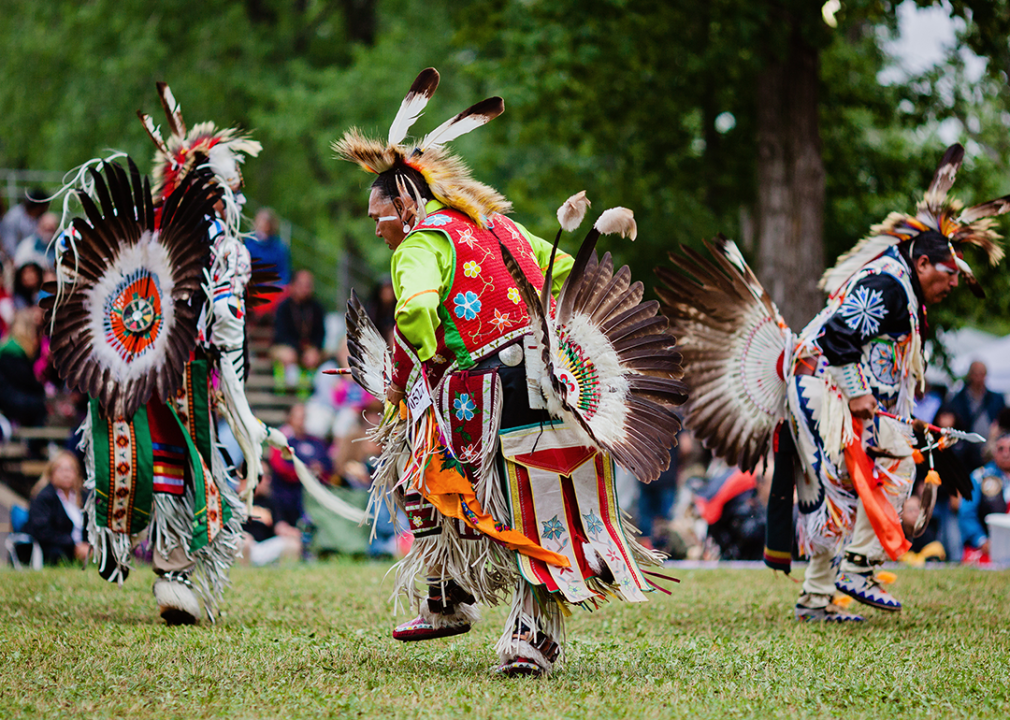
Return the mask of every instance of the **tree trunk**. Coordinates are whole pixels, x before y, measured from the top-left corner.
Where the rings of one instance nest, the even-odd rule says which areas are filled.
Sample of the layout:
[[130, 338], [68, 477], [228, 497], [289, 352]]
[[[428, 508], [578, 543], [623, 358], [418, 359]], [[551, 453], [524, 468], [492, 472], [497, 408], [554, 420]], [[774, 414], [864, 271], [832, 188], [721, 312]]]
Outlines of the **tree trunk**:
[[757, 227], [759, 254], [759, 275], [789, 325], [796, 331], [802, 328], [822, 306], [823, 296], [816, 286], [823, 271], [823, 221], [825, 178], [819, 133], [818, 100], [819, 66], [818, 49], [807, 42], [794, 21], [787, 51], [780, 57], [770, 56], [757, 81], [758, 185]]

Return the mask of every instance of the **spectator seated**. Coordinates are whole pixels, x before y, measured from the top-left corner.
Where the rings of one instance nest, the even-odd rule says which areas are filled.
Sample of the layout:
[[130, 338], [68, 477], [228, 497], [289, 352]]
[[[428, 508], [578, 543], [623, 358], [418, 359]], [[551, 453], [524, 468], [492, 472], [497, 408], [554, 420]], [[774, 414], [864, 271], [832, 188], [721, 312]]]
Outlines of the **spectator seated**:
[[312, 375], [322, 361], [322, 349], [325, 337], [324, 308], [314, 296], [314, 278], [309, 270], [300, 270], [293, 275], [289, 290], [289, 296], [278, 305], [275, 326], [274, 344], [271, 348], [271, 356], [275, 363], [275, 379], [279, 391], [296, 389], [307, 397], [312, 384]]

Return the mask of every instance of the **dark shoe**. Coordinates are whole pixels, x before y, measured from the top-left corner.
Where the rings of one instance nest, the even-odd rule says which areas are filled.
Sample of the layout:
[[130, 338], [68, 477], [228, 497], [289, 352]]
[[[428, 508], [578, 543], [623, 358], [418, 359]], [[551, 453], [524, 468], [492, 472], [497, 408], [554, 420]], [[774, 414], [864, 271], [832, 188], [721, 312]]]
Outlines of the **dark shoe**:
[[424, 617], [420, 615], [414, 619], [396, 627], [392, 633], [393, 639], [406, 642], [428, 640], [454, 636], [468, 632], [472, 628], [469, 622], [439, 624], [440, 626], [436, 627]]
[[495, 667], [495, 672], [504, 677], [533, 676], [540, 676], [548, 673], [548, 669], [541, 666], [534, 660], [521, 657], [517, 657]]

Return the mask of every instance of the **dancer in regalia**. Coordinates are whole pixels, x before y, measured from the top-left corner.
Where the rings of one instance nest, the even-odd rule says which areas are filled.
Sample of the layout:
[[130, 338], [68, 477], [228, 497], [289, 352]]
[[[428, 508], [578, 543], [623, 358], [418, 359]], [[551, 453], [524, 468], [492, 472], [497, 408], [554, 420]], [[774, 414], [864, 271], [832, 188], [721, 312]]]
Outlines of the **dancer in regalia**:
[[[368, 140], [352, 129], [334, 146], [339, 155], [375, 175], [367, 209], [392, 252], [392, 275], [397, 298], [392, 356], [354, 297], [349, 304], [348, 321], [352, 373], [367, 391], [390, 401], [375, 438], [384, 446], [374, 479], [373, 503], [394, 498], [406, 511], [416, 541], [398, 568], [396, 587], [419, 606], [419, 616], [393, 631], [397, 640], [423, 640], [466, 632], [477, 619], [477, 603], [496, 604], [514, 590], [511, 612], [497, 648], [501, 674], [546, 674], [563, 654], [563, 617], [572, 605], [592, 605], [611, 596], [638, 603], [652, 587], [641, 567], [661, 560], [636, 542], [616, 503], [612, 456], [647, 483], [666, 468], [679, 421], [672, 408], [684, 400], [679, 357], [655, 302], [642, 304], [642, 283], [631, 283], [627, 267], [614, 273], [609, 253], [599, 260], [593, 250], [600, 233], [636, 234], [632, 213], [620, 207], [604, 212], [574, 260], [504, 215], [511, 206], [498, 192], [473, 180], [461, 161], [444, 150], [444, 144], [501, 114], [503, 100], [491, 97], [454, 117], [410, 147], [402, 141], [438, 85], [438, 73], [430, 68], [420, 74], [401, 105], [386, 142]], [[563, 230], [578, 227], [589, 203], [581, 192], [558, 210]], [[423, 576], [424, 592], [414, 582]]]
[[69, 385], [91, 396], [82, 442], [91, 492], [87, 507], [90, 539], [102, 578], [121, 583], [127, 578], [134, 546], [145, 537], [151, 542], [156, 580], [153, 590], [161, 616], [170, 624], [193, 624], [203, 615], [212, 621], [240, 545], [245, 508], [229, 482], [243, 458], [226, 459], [216, 441], [217, 414], [225, 416], [244, 452], [250, 491], [259, 477], [261, 445], [265, 440], [286, 447], [284, 437], [254, 418], [245, 397], [246, 357], [244, 324], [247, 305], [268, 300], [270, 271], [252, 265], [239, 233], [242, 179], [239, 167], [243, 154], [256, 155], [261, 146], [233, 129], [222, 130], [207, 121], [187, 130], [178, 104], [166, 84], [157, 84], [171, 134], [166, 142], [150, 117], [140, 116], [156, 146], [154, 190], [128, 157], [128, 170], [113, 162], [100, 162], [101, 173], [86, 164], [73, 185], [85, 212], [62, 237], [58, 250], [58, 280], [47, 303], [55, 367]]
[[[775, 437], [775, 465], [769, 504], [765, 563], [789, 572], [794, 536], [800, 553], [811, 558], [794, 615], [801, 620], [862, 621], [831, 602], [837, 591], [880, 610], [897, 611], [902, 606], [877, 579], [875, 570], [886, 558], [897, 559], [909, 548], [898, 514], [914, 483], [916, 462], [936, 461], [932, 451], [946, 447], [957, 435], [931, 427], [916, 446], [911, 419], [915, 394], [924, 388], [923, 337], [927, 305], [942, 301], [963, 278], [979, 297], [982, 291], [960, 253], [967, 244], [982, 248], [992, 264], [1003, 258], [989, 219], [1010, 209], [1007, 198], [967, 208], [946, 196], [964, 154], [959, 144], [948, 149], [915, 215], [892, 213], [822, 276], [820, 287], [829, 294], [827, 305], [797, 336], [792, 333], [733, 243], [722, 239], [706, 244], [716, 263], [685, 247], [682, 256], [670, 255], [675, 267], [656, 270], [667, 287], [659, 291], [684, 353], [691, 398], [685, 421], [717, 454], [750, 470], [766, 455]], [[926, 474], [924, 505], [931, 512], [939, 477], [970, 497], [971, 488], [964, 474], [933, 472]], [[794, 487], [799, 509], [798, 528], [792, 524]], [[930, 516], [926, 511], [916, 525], [920, 532]]]

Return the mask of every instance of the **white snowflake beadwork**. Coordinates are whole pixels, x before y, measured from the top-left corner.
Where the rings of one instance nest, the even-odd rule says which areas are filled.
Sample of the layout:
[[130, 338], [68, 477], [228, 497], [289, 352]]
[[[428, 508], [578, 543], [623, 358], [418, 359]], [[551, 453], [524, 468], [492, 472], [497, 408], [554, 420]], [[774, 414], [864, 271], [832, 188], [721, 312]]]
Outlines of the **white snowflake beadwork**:
[[880, 321], [884, 318], [886, 310], [881, 291], [864, 287], [857, 287], [854, 292], [848, 295], [839, 308], [838, 313], [845, 321], [849, 328], [858, 332], [865, 337], [876, 335], [880, 326]]

